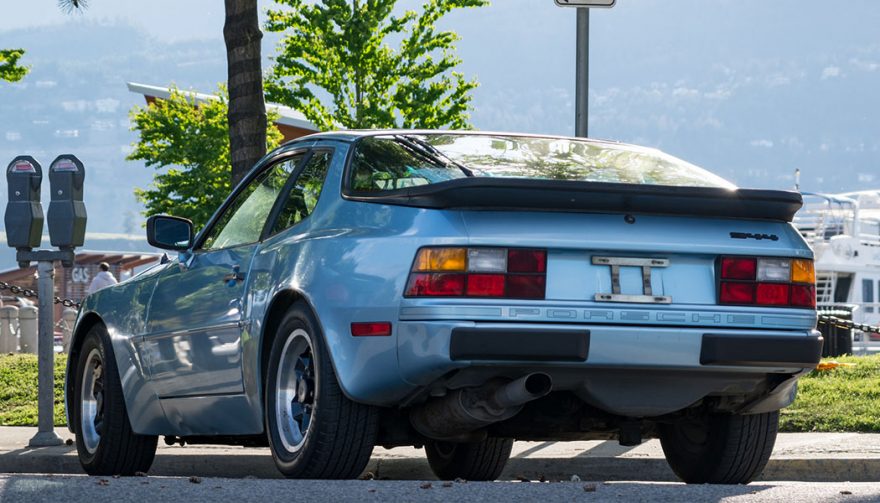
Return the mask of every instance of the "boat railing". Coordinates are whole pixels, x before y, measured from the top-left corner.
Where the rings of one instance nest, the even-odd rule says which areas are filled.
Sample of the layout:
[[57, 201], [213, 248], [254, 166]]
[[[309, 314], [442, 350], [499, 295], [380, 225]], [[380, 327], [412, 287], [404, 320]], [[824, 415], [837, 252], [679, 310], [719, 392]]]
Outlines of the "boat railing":
[[860, 220], [860, 210], [858, 202], [846, 197], [804, 193], [805, 204], [795, 217], [793, 223], [805, 239], [812, 244], [828, 241], [835, 236], [858, 236], [860, 245], [876, 247], [880, 247], [880, 225], [875, 218]]
[[855, 201], [830, 197], [821, 195], [805, 194], [805, 203], [801, 210], [796, 214], [793, 222], [796, 227], [809, 242], [816, 242], [827, 241], [837, 235], [852, 235], [855, 219], [858, 209]]

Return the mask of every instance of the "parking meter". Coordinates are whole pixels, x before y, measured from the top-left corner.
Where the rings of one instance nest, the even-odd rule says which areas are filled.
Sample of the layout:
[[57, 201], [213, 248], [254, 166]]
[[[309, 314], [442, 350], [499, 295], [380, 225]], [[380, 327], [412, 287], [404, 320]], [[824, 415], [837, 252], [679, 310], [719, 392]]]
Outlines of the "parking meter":
[[51, 245], [63, 250], [82, 246], [84, 241], [87, 217], [85, 206], [83, 200], [84, 167], [81, 161], [73, 155], [64, 154], [57, 157], [51, 164], [49, 168], [49, 175], [51, 198], [48, 211], [48, 228], [50, 236]]
[[17, 156], [8, 166], [6, 174], [8, 185], [8, 201], [5, 212], [5, 223], [8, 246], [21, 250], [28, 250], [40, 246], [44, 218], [40, 198], [40, 188], [42, 180], [42, 172], [40, 164], [31, 156]]

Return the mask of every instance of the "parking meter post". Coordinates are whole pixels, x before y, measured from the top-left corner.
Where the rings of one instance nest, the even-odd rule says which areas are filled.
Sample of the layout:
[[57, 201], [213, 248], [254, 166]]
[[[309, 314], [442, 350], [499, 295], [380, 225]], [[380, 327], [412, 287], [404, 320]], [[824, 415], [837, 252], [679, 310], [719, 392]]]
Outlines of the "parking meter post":
[[38, 343], [38, 382], [39, 386], [38, 405], [38, 432], [29, 442], [29, 447], [39, 447], [61, 445], [63, 440], [54, 432], [54, 325], [53, 321], [54, 301], [54, 265], [52, 261], [38, 261], [39, 322]]
[[22, 351], [35, 349], [38, 354], [38, 432], [28, 443], [32, 447], [60, 445], [62, 441], [54, 432], [54, 261], [60, 261], [64, 267], [72, 267], [75, 257], [74, 249], [84, 244], [86, 214], [83, 198], [84, 165], [72, 154], [64, 154], [53, 160], [49, 171], [51, 200], [48, 214], [50, 241], [58, 250], [33, 250], [40, 246], [44, 220], [40, 197], [42, 170], [38, 162], [30, 156], [18, 156], [8, 165], [6, 173], [9, 195], [4, 218], [8, 246], [17, 249], [16, 259], [22, 269], [34, 262], [38, 265], [39, 320], [35, 340], [27, 333], [26, 312], [22, 307], [20, 326]]

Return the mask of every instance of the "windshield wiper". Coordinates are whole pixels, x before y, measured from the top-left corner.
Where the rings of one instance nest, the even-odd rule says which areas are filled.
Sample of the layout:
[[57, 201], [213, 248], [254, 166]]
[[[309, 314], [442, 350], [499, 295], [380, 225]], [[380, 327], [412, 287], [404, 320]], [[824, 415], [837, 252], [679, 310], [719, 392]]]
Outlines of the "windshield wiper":
[[452, 159], [441, 151], [426, 141], [418, 137], [410, 135], [393, 135], [394, 139], [415, 153], [425, 158], [434, 163], [442, 165], [446, 167], [452, 166], [459, 169], [468, 177], [473, 177], [474, 174], [472, 170], [460, 163]]

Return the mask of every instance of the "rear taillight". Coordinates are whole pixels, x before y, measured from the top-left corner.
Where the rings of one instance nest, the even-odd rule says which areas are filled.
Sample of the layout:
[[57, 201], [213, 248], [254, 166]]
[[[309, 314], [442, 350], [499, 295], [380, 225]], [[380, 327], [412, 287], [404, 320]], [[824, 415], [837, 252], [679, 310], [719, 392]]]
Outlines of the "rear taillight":
[[768, 258], [756, 257], [722, 257], [720, 261], [719, 304], [816, 308], [815, 274], [813, 261], [808, 259]]
[[405, 297], [455, 297], [545, 299], [547, 252], [539, 249], [475, 248], [451, 247], [432, 247], [419, 249], [407, 282]]

